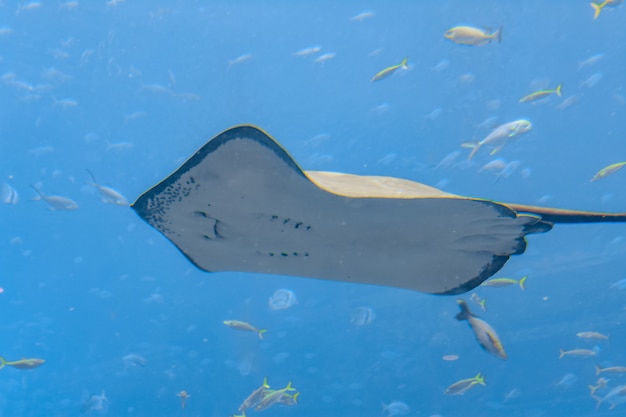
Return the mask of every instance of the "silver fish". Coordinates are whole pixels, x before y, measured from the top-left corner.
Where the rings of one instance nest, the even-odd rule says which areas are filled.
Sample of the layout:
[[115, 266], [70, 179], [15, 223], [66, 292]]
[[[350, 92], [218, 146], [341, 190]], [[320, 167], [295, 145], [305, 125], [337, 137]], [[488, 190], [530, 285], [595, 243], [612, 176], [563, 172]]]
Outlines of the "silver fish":
[[52, 211], [69, 211], [76, 210], [79, 208], [78, 204], [74, 201], [66, 197], [55, 195], [46, 195], [42, 193], [39, 189], [32, 185], [31, 184], [31, 188], [39, 195], [33, 199], [37, 201], [41, 200], [45, 201], [50, 207], [48, 208]]

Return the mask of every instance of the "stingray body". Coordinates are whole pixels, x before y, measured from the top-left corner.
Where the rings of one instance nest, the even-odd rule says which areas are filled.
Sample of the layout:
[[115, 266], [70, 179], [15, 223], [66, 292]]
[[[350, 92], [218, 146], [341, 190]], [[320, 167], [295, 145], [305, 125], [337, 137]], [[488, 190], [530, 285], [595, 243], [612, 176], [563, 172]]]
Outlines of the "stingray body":
[[173, 242], [186, 257], [199, 268], [209, 272], [232, 271], [277, 274], [397, 287], [435, 294], [458, 294], [471, 290], [498, 271], [511, 256], [523, 253], [526, 247], [525, 235], [550, 231], [553, 222], [626, 221], [626, 214], [595, 213], [498, 203], [486, 200], [456, 196], [422, 184], [397, 178], [361, 176], [327, 172], [303, 171], [288, 153], [268, 134], [256, 127], [243, 125], [226, 130], [209, 141], [170, 176], [141, 195], [132, 206], [139, 216]]

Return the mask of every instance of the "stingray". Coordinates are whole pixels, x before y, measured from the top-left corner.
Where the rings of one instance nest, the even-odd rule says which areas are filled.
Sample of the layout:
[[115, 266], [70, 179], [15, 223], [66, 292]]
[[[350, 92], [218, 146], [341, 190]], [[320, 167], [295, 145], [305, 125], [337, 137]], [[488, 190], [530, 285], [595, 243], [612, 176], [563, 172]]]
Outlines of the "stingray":
[[606, 213], [569, 210], [503, 203], [454, 195], [420, 183], [398, 178], [303, 170], [281, 145], [264, 131], [254, 126], [243, 125], [230, 128], [210, 140], [169, 176], [142, 194], [131, 206], [138, 215], [167, 238], [197, 267], [207, 272], [232, 271], [283, 275], [395, 287], [434, 294], [459, 294], [471, 290], [501, 269], [511, 256], [522, 254], [526, 248], [526, 234], [549, 232], [554, 223], [626, 222], [626, 213]]

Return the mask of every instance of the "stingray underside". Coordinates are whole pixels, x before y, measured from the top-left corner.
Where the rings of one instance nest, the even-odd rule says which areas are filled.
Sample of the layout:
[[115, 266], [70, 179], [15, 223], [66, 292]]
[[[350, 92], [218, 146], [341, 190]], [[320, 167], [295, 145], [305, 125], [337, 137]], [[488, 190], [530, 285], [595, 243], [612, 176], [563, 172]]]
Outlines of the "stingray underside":
[[175, 172], [139, 197], [132, 207], [142, 218], [175, 244], [190, 261], [207, 272], [234, 271], [276, 274], [390, 286], [437, 294], [457, 294], [471, 290], [499, 270], [512, 255], [521, 254], [526, 248], [525, 234], [548, 231], [552, 226], [537, 216], [519, 214], [504, 205], [490, 201], [438, 194], [432, 197], [352, 197], [329, 191], [332, 187], [322, 187], [311, 179], [279, 144], [263, 131], [251, 126], [239, 126], [225, 131], [208, 142]]

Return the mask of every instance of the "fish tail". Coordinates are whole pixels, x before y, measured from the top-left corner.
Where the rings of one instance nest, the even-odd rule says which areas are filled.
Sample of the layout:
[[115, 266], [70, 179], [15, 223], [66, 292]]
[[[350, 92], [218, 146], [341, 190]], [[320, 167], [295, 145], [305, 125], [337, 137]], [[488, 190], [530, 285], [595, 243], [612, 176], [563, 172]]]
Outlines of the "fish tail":
[[589, 383], [588, 387], [590, 391], [590, 395], [593, 397], [595, 393], [598, 388], [597, 387], [590, 384]]
[[475, 155], [477, 153], [481, 146], [480, 143], [475, 143], [474, 147], [473, 148], [468, 157], [468, 160], [471, 160]]
[[259, 331], [257, 332], [260, 339], [263, 340], [263, 335], [266, 331], [267, 333], [267, 329], [259, 329], [261, 330], [257, 330]]
[[300, 393], [301, 392], [296, 392], [292, 397], [293, 400], [295, 404], [298, 404], [298, 397]]
[[599, 366], [595, 365], [596, 375], [597, 376], [599, 376], [601, 374], [602, 370]]
[[562, 349], [560, 349], [560, 354], [559, 359], [563, 358], [565, 355], [565, 351]]
[[407, 68], [408, 70], [408, 57], [405, 57], [400, 64], [401, 68], [406, 70]]
[[486, 385], [485, 378], [483, 374], [482, 376], [480, 372], [474, 377], [475, 382], [479, 384], [487, 386]]
[[461, 321], [468, 320], [474, 314], [472, 314], [464, 300], [459, 299], [457, 302], [461, 310], [455, 317], [457, 320]]
[[561, 97], [562, 95], [561, 88], [562, 90], [562, 83], [561, 83], [556, 87], [555, 92], [557, 95], [557, 96]]
[[526, 289], [525, 282], [527, 278], [527, 275], [524, 275], [519, 281], [519, 285], [522, 290], [524, 290]]
[[603, 7], [604, 3], [600, 4], [593, 2], [591, 2], [590, 5], [594, 10], [594, 15], [593, 20], [597, 19]]
[[502, 39], [503, 26], [500, 26], [496, 32], [494, 34], [495, 38], [497, 39], [498, 43], [501, 43]]
[[295, 391], [296, 389], [292, 387], [292, 383], [293, 382], [289, 381], [287, 386], [284, 389], [285, 393], [287, 391]]
[[0, 356], [0, 369], [2, 369], [7, 363], [7, 362], [4, 357]]
[[267, 389], [271, 388], [270, 387], [268, 383], [267, 377], [264, 377], [263, 384], [263, 388]]
[[592, 395], [592, 399], [593, 397], [597, 402], [596, 407], [596, 411], [598, 410], [601, 405], [603, 401], [602, 398], [595, 395]]

